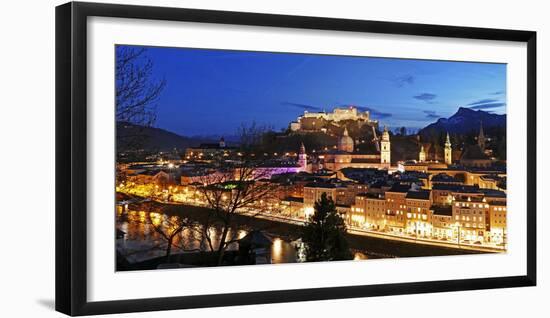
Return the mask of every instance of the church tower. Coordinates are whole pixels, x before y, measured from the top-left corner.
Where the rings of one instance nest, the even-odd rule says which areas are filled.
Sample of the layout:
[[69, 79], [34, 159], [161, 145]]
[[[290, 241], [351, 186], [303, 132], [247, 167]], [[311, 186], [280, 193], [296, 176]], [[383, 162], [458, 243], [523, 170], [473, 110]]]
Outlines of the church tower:
[[444, 155], [445, 163], [449, 165], [452, 164], [452, 151], [450, 139], [449, 134], [447, 133], [444, 151]]
[[425, 162], [426, 160], [426, 155], [423, 145], [421, 145], [421, 148], [419, 154], [419, 162]]
[[478, 145], [481, 149], [483, 152], [485, 149], [485, 138], [483, 129], [482, 122], [480, 122], [480, 129], [478, 137]]
[[391, 155], [390, 136], [387, 127], [385, 127], [382, 135], [380, 148], [382, 149], [380, 150], [381, 156], [381, 162], [382, 164], [386, 164], [389, 166], [391, 163]]
[[307, 169], [307, 156], [304, 144], [303, 145], [303, 141], [301, 144], [299, 153], [298, 158], [298, 163], [300, 167], [300, 171], [306, 171]]

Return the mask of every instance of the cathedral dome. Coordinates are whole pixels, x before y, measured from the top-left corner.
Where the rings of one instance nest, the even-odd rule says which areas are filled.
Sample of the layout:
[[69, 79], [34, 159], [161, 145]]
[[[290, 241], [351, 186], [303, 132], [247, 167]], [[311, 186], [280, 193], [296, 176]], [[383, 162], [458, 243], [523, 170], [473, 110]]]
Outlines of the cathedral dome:
[[353, 152], [354, 150], [354, 142], [353, 140], [349, 135], [346, 127], [343, 134], [343, 136], [339, 139], [338, 144], [338, 150], [343, 151], [349, 152]]

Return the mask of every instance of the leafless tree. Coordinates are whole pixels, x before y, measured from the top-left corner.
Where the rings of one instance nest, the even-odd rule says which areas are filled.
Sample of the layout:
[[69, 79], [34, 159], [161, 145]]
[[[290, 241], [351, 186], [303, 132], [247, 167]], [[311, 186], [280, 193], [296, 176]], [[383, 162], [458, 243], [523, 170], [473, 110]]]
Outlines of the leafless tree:
[[[145, 221], [146, 225], [151, 227], [158, 235], [162, 242], [151, 246], [149, 250], [158, 249], [164, 249], [165, 253], [165, 258], [168, 262], [174, 248], [181, 252], [196, 252], [200, 251], [200, 247], [190, 247], [187, 243], [197, 241], [200, 237], [200, 224], [187, 218], [175, 215], [169, 215], [163, 211], [162, 206], [154, 201], [154, 191], [152, 190], [146, 197], [149, 201], [141, 203], [141, 208], [146, 213], [146, 217]], [[187, 230], [189, 241], [182, 241], [182, 233]], [[144, 252], [142, 250], [137, 252]]]
[[186, 218], [178, 216], [171, 216], [160, 213], [150, 212], [152, 213], [148, 213], [148, 218], [150, 226], [158, 233], [162, 240], [166, 242], [165, 251], [165, 259], [168, 261], [172, 253], [172, 249], [176, 248], [181, 251], [200, 251], [200, 248], [188, 248], [181, 238], [181, 235], [184, 230], [189, 230], [189, 235], [193, 236], [197, 233], [196, 228], [198, 224]]
[[146, 54], [147, 49], [139, 47], [117, 46], [116, 52], [116, 121], [127, 122], [145, 126], [149, 126], [153, 124], [156, 118], [156, 103], [166, 84], [165, 79], [157, 80], [153, 78], [153, 61]]
[[252, 123], [248, 124], [243, 123], [237, 130], [237, 134], [239, 137], [239, 148], [245, 153], [251, 154], [260, 149], [262, 145], [263, 138], [268, 132], [273, 131], [273, 127], [268, 125], [264, 125], [258, 124], [254, 121]]
[[[271, 177], [271, 172], [265, 166], [265, 159], [261, 156], [255, 156], [254, 151], [259, 144], [264, 130], [254, 124], [248, 128], [244, 126], [240, 128], [241, 142], [241, 152], [237, 160], [226, 160], [222, 159], [218, 162], [216, 172], [203, 176], [199, 182], [203, 184], [199, 189], [202, 198], [211, 211], [203, 227], [203, 237], [207, 240], [211, 250], [218, 253], [218, 265], [222, 264], [224, 254], [229, 246], [239, 240], [235, 217], [241, 213], [252, 217], [257, 216], [261, 203], [276, 200], [276, 185], [264, 179]], [[210, 238], [209, 231], [216, 226], [221, 226], [221, 233], [218, 246], [214, 246]]]
[[116, 111], [115, 115], [118, 126], [130, 123], [138, 126], [132, 126], [132, 129], [127, 129], [124, 134], [117, 135], [117, 139], [127, 148], [138, 150], [143, 141], [143, 136], [142, 127], [149, 127], [153, 125], [156, 119], [156, 112], [158, 99], [166, 85], [165, 79], [156, 79], [153, 75], [153, 60], [146, 54], [147, 49], [142, 47], [120, 46], [116, 46], [116, 61], [115, 70], [116, 84], [115, 93]]

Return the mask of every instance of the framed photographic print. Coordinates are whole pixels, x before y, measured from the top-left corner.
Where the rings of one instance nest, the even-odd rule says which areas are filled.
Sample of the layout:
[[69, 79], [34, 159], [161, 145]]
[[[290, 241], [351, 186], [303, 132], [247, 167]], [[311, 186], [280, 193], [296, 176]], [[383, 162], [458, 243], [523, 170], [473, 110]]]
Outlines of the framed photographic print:
[[84, 315], [480, 289], [531, 286], [536, 284], [536, 125], [536, 32], [525, 31], [155, 7], [71, 2], [56, 8], [56, 309], [70, 315]]

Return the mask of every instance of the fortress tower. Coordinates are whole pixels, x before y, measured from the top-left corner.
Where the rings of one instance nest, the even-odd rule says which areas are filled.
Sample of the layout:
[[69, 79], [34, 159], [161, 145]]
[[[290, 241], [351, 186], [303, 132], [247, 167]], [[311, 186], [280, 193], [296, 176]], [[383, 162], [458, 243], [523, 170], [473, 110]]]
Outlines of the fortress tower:
[[444, 151], [444, 158], [445, 162], [447, 165], [451, 165], [452, 163], [452, 151], [450, 139], [449, 134], [447, 133]]
[[385, 127], [382, 136], [380, 145], [381, 151], [380, 149], [381, 159], [381, 163], [389, 166], [391, 163], [391, 151], [390, 138], [389, 133], [387, 127]]

